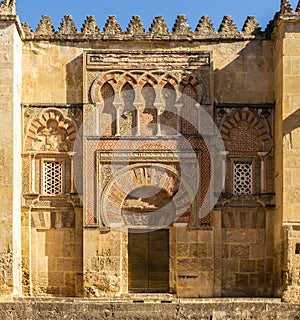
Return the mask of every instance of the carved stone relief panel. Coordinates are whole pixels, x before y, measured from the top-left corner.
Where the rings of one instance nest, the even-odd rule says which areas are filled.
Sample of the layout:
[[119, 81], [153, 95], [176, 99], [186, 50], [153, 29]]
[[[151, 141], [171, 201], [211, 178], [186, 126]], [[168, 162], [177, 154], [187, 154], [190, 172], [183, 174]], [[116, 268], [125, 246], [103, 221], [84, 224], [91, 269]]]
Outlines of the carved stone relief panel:
[[[271, 198], [265, 199], [264, 194], [270, 194], [274, 192], [274, 176], [273, 133], [273, 105], [242, 106], [218, 105], [216, 109], [216, 121], [223, 139], [227, 155], [227, 164], [225, 188], [226, 193], [238, 195], [253, 195], [247, 201], [252, 199], [253, 205], [257, 205], [257, 201], [261, 201], [264, 205], [274, 203]], [[240, 171], [236, 170], [238, 166], [244, 169], [244, 174], [247, 166], [249, 172], [247, 177]], [[232, 199], [237, 205], [236, 199]], [[243, 184], [244, 188], [240, 188]]]
[[[170, 158], [170, 154], [176, 153], [178, 149], [183, 151], [185, 141], [182, 138], [181, 141], [167, 141], [162, 145], [160, 140], [155, 141], [153, 140], [146, 141], [142, 140], [125, 139], [120, 141], [111, 139], [107, 140], [98, 140], [92, 139], [87, 141], [87, 149], [85, 171], [85, 185], [87, 197], [85, 200], [86, 205], [85, 210], [85, 225], [102, 224], [100, 217], [95, 210], [95, 205], [98, 201], [103, 202], [99, 200], [102, 193], [111, 184], [115, 181], [119, 181], [120, 173], [128, 167], [135, 164], [143, 168], [145, 163], [153, 165], [168, 164], [169, 169], [175, 170], [178, 179], [181, 179], [180, 166], [178, 159], [174, 162], [174, 158]], [[185, 143], [193, 144], [199, 155], [199, 160], [201, 167], [201, 181], [200, 185], [196, 187], [198, 206], [203, 202], [210, 186], [210, 159], [205, 148], [205, 142], [199, 144], [195, 139]], [[188, 162], [184, 161], [184, 170], [185, 168], [184, 179], [187, 181], [194, 181], [196, 177], [193, 173], [193, 170], [188, 170]], [[126, 191], [124, 186], [117, 185], [113, 189], [120, 193], [119, 197]], [[146, 178], [142, 179], [139, 171], [134, 171], [134, 175], [138, 181], [148, 181]], [[114, 203], [113, 210], [121, 209], [121, 202], [119, 203]], [[124, 181], [128, 184], [132, 180], [131, 175], [124, 177]], [[198, 218], [193, 220], [193, 224], [197, 226], [200, 217], [197, 212]], [[97, 168], [97, 185], [95, 182], [95, 168]], [[192, 151], [187, 146], [186, 153]], [[143, 187], [142, 182], [136, 187]], [[209, 205], [209, 203], [205, 203], [204, 206]], [[189, 216], [191, 212], [188, 207]], [[143, 171], [149, 173], [147, 169]], [[195, 211], [199, 209], [195, 206]], [[209, 223], [209, 218], [205, 223]], [[145, 172], [142, 176], [146, 177]], [[166, 149], [162, 150], [165, 146]], [[193, 201], [194, 198], [189, 200]]]
[[[50, 212], [57, 210], [61, 212], [65, 207], [69, 207], [72, 202], [75, 206], [81, 205], [75, 194], [75, 189], [73, 179], [73, 147], [79, 127], [82, 121], [82, 108], [78, 107], [36, 106], [23, 106], [24, 122], [23, 184], [23, 206], [32, 210], [44, 210]], [[36, 226], [41, 225], [37, 221]], [[57, 226], [62, 225], [58, 223]]]
[[218, 109], [217, 121], [219, 121], [219, 126], [222, 137], [224, 141], [226, 150], [235, 152], [242, 151], [253, 152], [270, 151], [273, 145], [272, 132], [272, 120], [269, 113], [265, 112], [261, 109], [249, 109], [244, 107], [239, 109], [230, 108]]
[[47, 152], [52, 151], [57, 152], [72, 151], [73, 145], [81, 119], [81, 113], [75, 108], [53, 108], [51, 107], [47, 108], [33, 107], [24, 107], [24, 130], [25, 142], [24, 149], [28, 151]]

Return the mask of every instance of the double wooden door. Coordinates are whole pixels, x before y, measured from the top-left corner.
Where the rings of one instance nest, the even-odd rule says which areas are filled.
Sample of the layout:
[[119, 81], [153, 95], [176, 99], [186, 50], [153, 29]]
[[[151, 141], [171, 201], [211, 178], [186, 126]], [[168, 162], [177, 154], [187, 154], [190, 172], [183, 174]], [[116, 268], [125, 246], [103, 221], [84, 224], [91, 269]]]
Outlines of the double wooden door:
[[144, 233], [128, 233], [128, 286], [129, 292], [169, 292], [169, 230], [165, 229]]

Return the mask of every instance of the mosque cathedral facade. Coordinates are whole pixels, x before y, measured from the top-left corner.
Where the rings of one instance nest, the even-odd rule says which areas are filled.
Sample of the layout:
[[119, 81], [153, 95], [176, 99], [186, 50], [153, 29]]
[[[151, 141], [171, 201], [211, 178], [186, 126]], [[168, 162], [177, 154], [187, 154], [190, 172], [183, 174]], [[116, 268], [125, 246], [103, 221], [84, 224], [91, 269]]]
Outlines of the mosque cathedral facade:
[[214, 28], [208, 16], [202, 16], [195, 30], [191, 29], [184, 14], [178, 16], [171, 31], [162, 17], [155, 17], [148, 31], [138, 16], [133, 16], [126, 30], [122, 30], [115, 16], [110, 16], [103, 29], [99, 28], [93, 16], [87, 16], [80, 31], [70, 15], [64, 17], [58, 30], [54, 30], [50, 17], [43, 16], [34, 32], [27, 23], [19, 23], [14, 2], [4, 0], [0, 6], [0, 120], [3, 131], [0, 137], [0, 193], [1, 201], [0, 296], [4, 299], [19, 297], [129, 298], [145, 294], [181, 298], [256, 297], [279, 298], [287, 302], [300, 302], [300, 111], [300, 4], [294, 9], [287, 0], [282, 0], [279, 10], [263, 32], [253, 16], [248, 16], [240, 32], [230, 16], [225, 16], [218, 30]]

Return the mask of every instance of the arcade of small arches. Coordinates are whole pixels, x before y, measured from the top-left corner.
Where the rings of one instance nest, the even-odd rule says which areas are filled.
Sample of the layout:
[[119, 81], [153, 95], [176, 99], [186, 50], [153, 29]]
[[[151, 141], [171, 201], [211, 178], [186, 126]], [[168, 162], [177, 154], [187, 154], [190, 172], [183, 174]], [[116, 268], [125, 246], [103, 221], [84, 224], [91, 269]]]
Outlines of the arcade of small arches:
[[132, 135], [133, 133], [137, 136], [168, 135], [184, 134], [185, 135], [198, 135], [200, 132], [200, 107], [207, 103], [207, 98], [206, 89], [202, 81], [196, 75], [190, 74], [169, 73], [157, 72], [155, 74], [138, 72], [133, 73], [127, 72], [115, 71], [98, 76], [94, 81], [90, 91], [92, 103], [96, 104], [98, 112], [102, 115], [97, 116], [100, 120], [96, 131], [102, 135], [109, 136]]

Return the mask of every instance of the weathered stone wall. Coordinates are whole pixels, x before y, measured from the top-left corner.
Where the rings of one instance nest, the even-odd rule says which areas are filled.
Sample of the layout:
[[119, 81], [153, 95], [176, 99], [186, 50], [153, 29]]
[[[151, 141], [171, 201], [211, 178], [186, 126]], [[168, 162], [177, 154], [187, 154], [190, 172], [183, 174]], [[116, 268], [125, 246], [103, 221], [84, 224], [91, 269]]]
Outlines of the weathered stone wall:
[[[170, 292], [182, 297], [201, 297], [242, 295], [272, 295], [272, 273], [273, 269], [272, 251], [265, 251], [272, 246], [273, 240], [271, 235], [266, 242], [266, 234], [271, 232], [271, 225], [266, 232], [265, 220], [262, 228], [251, 221], [243, 226], [235, 225], [235, 220], [240, 221], [246, 217], [234, 217], [233, 225], [226, 226], [219, 218], [212, 217], [214, 224], [207, 229], [199, 230], [187, 230], [186, 226], [170, 228]], [[220, 103], [262, 104], [273, 102], [273, 81], [271, 53], [272, 41], [260, 39], [242, 40], [219, 43], [184, 42], [123, 41], [121, 49], [125, 52], [154, 49], [158, 47], [166, 52], [176, 49], [183, 52], [187, 50], [212, 52], [213, 62], [213, 98]], [[28, 105], [37, 104], [63, 104], [86, 103], [90, 101], [90, 85], [97, 75], [96, 71], [87, 80], [83, 71], [83, 50], [92, 49], [120, 50], [120, 43], [112, 41], [67, 42], [41, 41], [25, 41], [23, 49], [24, 60], [23, 65], [24, 71], [23, 102]], [[89, 297], [117, 296], [128, 291], [128, 279], [127, 234], [112, 230], [101, 230], [97, 228], [85, 227], [83, 233], [83, 295]], [[49, 267], [43, 255], [38, 261], [40, 267], [32, 267], [32, 279], [33, 295], [74, 295], [73, 286], [67, 291], [66, 281], [61, 278], [66, 276], [67, 268], [63, 265], [53, 273], [58, 272], [54, 286], [47, 271]], [[32, 235], [32, 252], [40, 251], [35, 245], [38, 238], [42, 253], [45, 247], [51, 249], [54, 260], [65, 259], [64, 253], [45, 237], [33, 230]], [[64, 238], [63, 231], [50, 230], [45, 232], [50, 235], [59, 234]], [[266, 214], [258, 212], [259, 219], [264, 219]], [[255, 181], [255, 186], [259, 184], [259, 180]], [[45, 280], [39, 280], [42, 274]], [[272, 193], [272, 186], [267, 185]], [[73, 259], [80, 259], [78, 255]], [[270, 246], [265, 244], [270, 241]]]
[[187, 319], [204, 320], [210, 319], [215, 320], [227, 319], [238, 320], [252, 319], [271, 320], [275, 319], [290, 320], [294, 320], [299, 319], [300, 308], [299, 304], [292, 304], [282, 303], [276, 299], [272, 300], [256, 299], [250, 300], [234, 299], [210, 300], [206, 299], [188, 300], [183, 299], [177, 300], [172, 300], [165, 298], [155, 300], [139, 299], [134, 302], [125, 298], [121, 301], [82, 300], [73, 300], [59, 301], [47, 300], [43, 301], [39, 300], [21, 300], [18, 302], [2, 303], [0, 306], [0, 316], [4, 319], [50, 319], [90, 319], [121, 319], [127, 320], [140, 319], [138, 320], [171, 319], [183, 320]]
[[189, 230], [185, 227], [176, 227], [174, 234], [175, 238], [173, 244], [171, 241], [172, 254], [174, 251], [173, 258], [174, 266], [171, 265], [171, 275], [174, 274], [176, 281], [176, 294], [180, 297], [208, 297], [213, 296], [214, 286], [214, 251], [213, 244], [214, 242], [212, 229], [204, 230]]
[[0, 58], [0, 120], [2, 131], [0, 141], [0, 179], [1, 217], [0, 221], [1, 233], [0, 266], [1, 270], [0, 275], [0, 295], [21, 294], [21, 244], [20, 240], [21, 232], [20, 226], [21, 220], [20, 208], [21, 182], [21, 132], [20, 128], [21, 118], [20, 110], [21, 98], [22, 72], [22, 43], [16, 26], [14, 16], [6, 19], [0, 19], [0, 36], [1, 40], [0, 49], [1, 53]]
[[95, 50], [100, 49], [112, 50], [116, 49], [129, 50], [155, 50], [158, 46], [160, 50], [181, 50], [212, 51], [214, 74], [214, 99], [220, 103], [273, 103], [273, 90], [272, 53], [272, 41], [256, 39], [226, 43], [207, 44], [183, 42], [169, 42], [141, 41], [137, 42], [133, 41], [120, 43], [110, 41], [100, 42], [66, 42], [62, 45], [61, 43], [44, 41], [26, 41], [23, 45], [23, 104], [46, 103], [83, 103], [83, 91], [82, 54], [84, 50], [91, 49]]
[[31, 267], [32, 289], [32, 295], [37, 296], [51, 295], [58, 296], [82, 296], [82, 235], [79, 221], [81, 221], [81, 211], [77, 216], [77, 228], [69, 228], [42, 230], [31, 229]]
[[[72, 147], [76, 133], [82, 121], [81, 112], [87, 114], [93, 106], [91, 85], [100, 73], [100, 68], [94, 68], [88, 76], [84, 69], [86, 50], [121, 51], [127, 54], [134, 52], [199, 52], [209, 54], [212, 62], [209, 81], [210, 95], [207, 104], [211, 110], [214, 101], [216, 120], [225, 143], [228, 158], [226, 182], [218, 205], [205, 226], [178, 224], [169, 228], [170, 246], [170, 293], [182, 297], [256, 296], [282, 296], [287, 301], [300, 301], [299, 273], [300, 238], [298, 217], [300, 186], [299, 177], [300, 133], [299, 129], [300, 67], [300, 30], [299, 15], [300, 7], [293, 13], [288, 1], [282, 1], [281, 11], [274, 21], [275, 30], [271, 38], [272, 23], [263, 34], [252, 17], [248, 18], [242, 32], [238, 32], [232, 20], [226, 16], [218, 32], [214, 32], [208, 17], [203, 17], [195, 32], [191, 32], [184, 16], [178, 16], [173, 32], [169, 33], [161, 16], [155, 19], [147, 34], [139, 17], [133, 17], [126, 32], [122, 32], [114, 17], [110, 17], [102, 34], [92, 17], [87, 18], [81, 32], [77, 32], [71, 17], [66, 15], [58, 32], [55, 34], [49, 17], [43, 17], [36, 31], [32, 32], [26, 23], [22, 29], [10, 11], [0, 18], [1, 53], [0, 58], [0, 110], [3, 133], [0, 139], [0, 182], [2, 246], [0, 251], [0, 295], [114, 297], [128, 293], [128, 234], [86, 223], [79, 199], [73, 186]], [[165, 317], [184, 319], [188, 317], [218, 319], [226, 317], [241, 319], [252, 317], [271, 319], [278, 317], [289, 319], [298, 317], [298, 311], [287, 312], [287, 304], [256, 304], [223, 305], [215, 309], [208, 305], [204, 309], [196, 305], [170, 303], [170, 312]], [[43, 158], [62, 162], [65, 174], [62, 195], [43, 195]], [[251, 195], [233, 195], [233, 168], [236, 161], [252, 162], [253, 176]], [[67, 129], [68, 135], [54, 133], [61, 143], [44, 143], [47, 134], [41, 130], [47, 127], [48, 116]], [[122, 305], [103, 304], [105, 318], [116, 316], [124, 319]], [[128, 317], [149, 318], [147, 307], [157, 310], [150, 303], [141, 310], [133, 307]], [[3, 305], [6, 317], [26, 315], [26, 311], [17, 305], [15, 315], [12, 309], [14, 305]], [[24, 306], [44, 318], [43, 304], [29, 304]], [[58, 304], [52, 316], [62, 315], [69, 306]], [[126, 130], [125, 122], [121, 120], [121, 136]], [[158, 306], [156, 317], [164, 318], [163, 313]], [[20, 123], [24, 124], [23, 144], [21, 134]], [[276, 207], [274, 211], [274, 181], [275, 179]], [[9, 4], [1, 5], [1, 10], [9, 10]], [[22, 181], [24, 198], [20, 204]], [[24, 112], [21, 120], [21, 102]], [[81, 312], [82, 304], [75, 307]], [[175, 126], [176, 118], [169, 122]], [[274, 170], [273, 156], [276, 160]]]
[[114, 296], [118, 296], [123, 292], [127, 292], [127, 234], [116, 230], [106, 231], [102, 231], [97, 228], [85, 228], [83, 235], [83, 249], [84, 263], [83, 268], [84, 296], [93, 297]]
[[[289, 301], [294, 300], [298, 300], [299, 294], [299, 290], [298, 281], [299, 277], [298, 256], [297, 244], [300, 239], [297, 231], [299, 220], [299, 142], [300, 135], [299, 130], [299, 95], [300, 83], [299, 56], [300, 52], [298, 43], [299, 37], [300, 25], [299, 21], [292, 21], [288, 19], [279, 20], [276, 31], [275, 52], [275, 91], [277, 106], [275, 121], [276, 161], [276, 171], [275, 176], [277, 200], [275, 239], [276, 243], [276, 254], [283, 257], [283, 266], [277, 268], [278, 272], [277, 279], [280, 279], [280, 271], [282, 270], [284, 275], [283, 280], [284, 299]], [[281, 227], [282, 222], [287, 226]]]
[[222, 211], [222, 238], [223, 250], [222, 269], [222, 296], [273, 296], [274, 259], [273, 236], [273, 221], [272, 212], [267, 212], [263, 209], [257, 209], [249, 208], [245, 209], [229, 208]]

